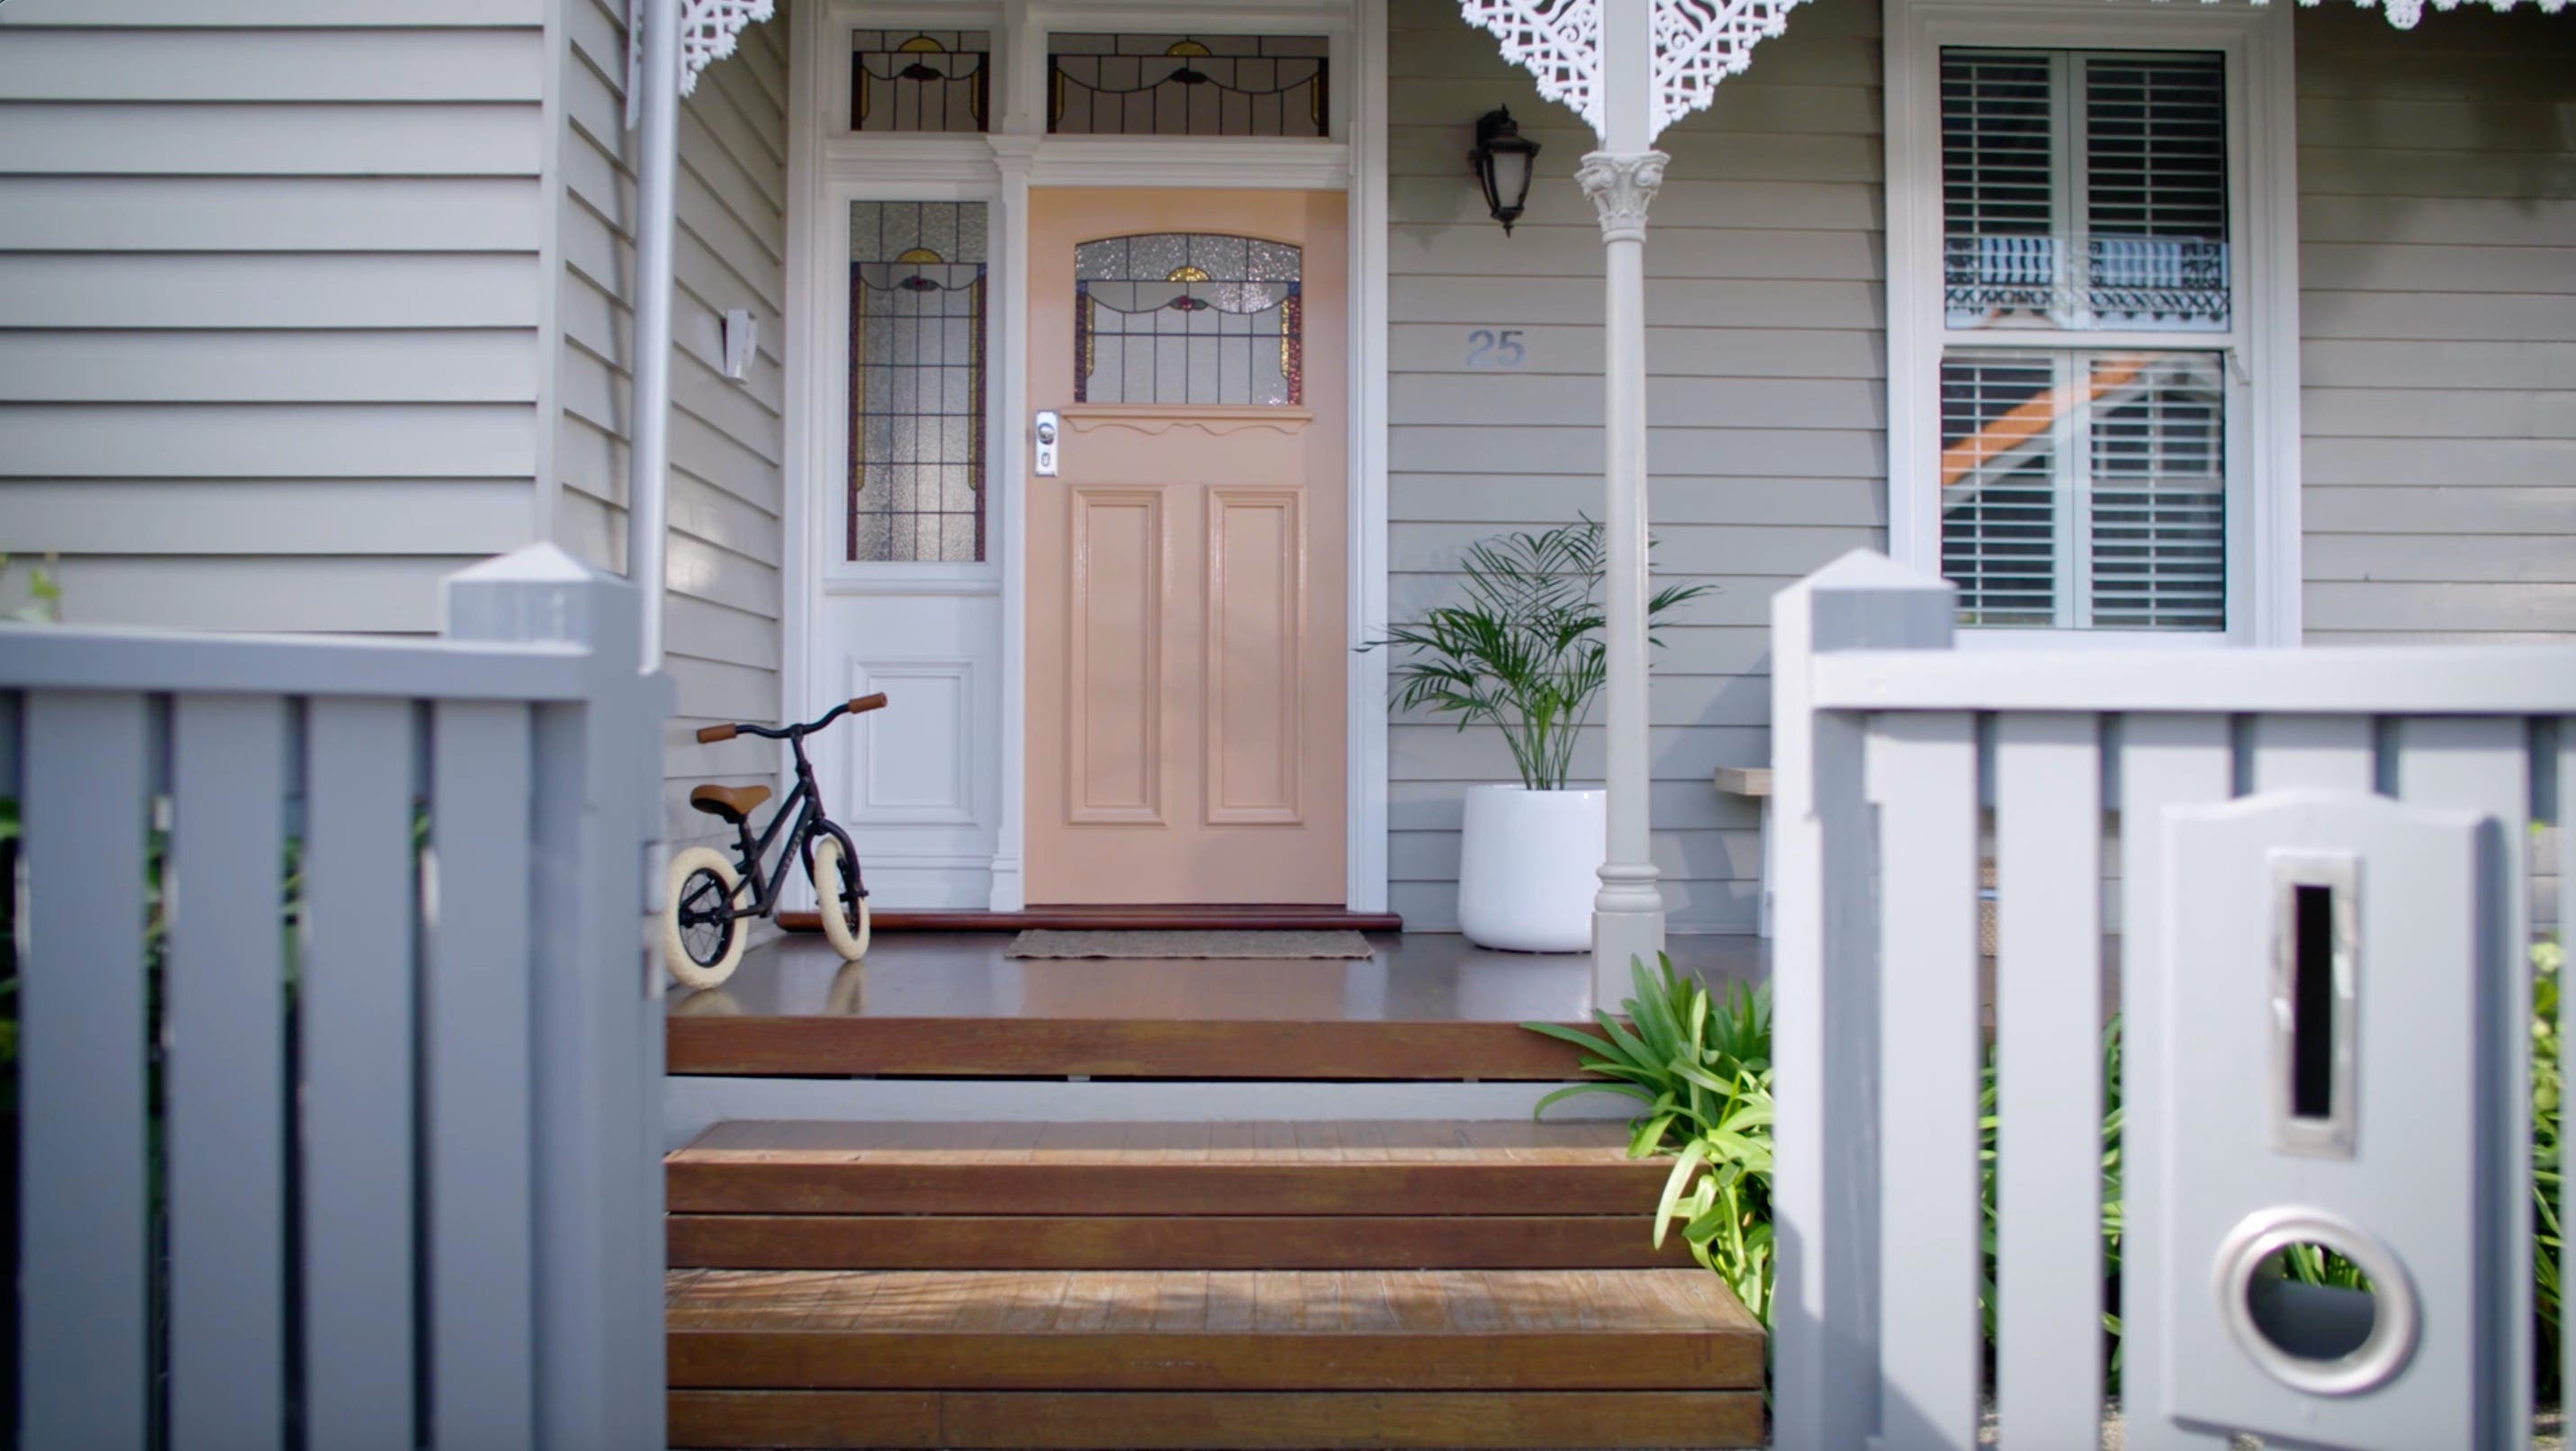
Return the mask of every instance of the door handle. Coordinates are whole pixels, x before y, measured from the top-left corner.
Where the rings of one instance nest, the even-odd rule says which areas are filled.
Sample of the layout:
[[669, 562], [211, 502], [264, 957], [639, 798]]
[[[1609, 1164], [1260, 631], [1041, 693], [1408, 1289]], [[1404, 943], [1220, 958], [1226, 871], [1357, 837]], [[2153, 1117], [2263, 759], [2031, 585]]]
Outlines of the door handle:
[[1035, 416], [1034, 436], [1035, 444], [1033, 473], [1042, 477], [1055, 477], [1058, 472], [1057, 448], [1060, 429], [1058, 414], [1052, 410], [1039, 410]]

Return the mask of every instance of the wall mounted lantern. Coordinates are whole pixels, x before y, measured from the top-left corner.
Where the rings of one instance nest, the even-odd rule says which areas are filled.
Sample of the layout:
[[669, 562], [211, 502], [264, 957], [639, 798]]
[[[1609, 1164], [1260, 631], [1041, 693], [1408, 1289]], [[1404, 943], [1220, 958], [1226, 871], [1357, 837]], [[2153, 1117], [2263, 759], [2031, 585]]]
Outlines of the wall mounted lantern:
[[1520, 136], [1518, 126], [1506, 108], [1499, 108], [1482, 116], [1476, 124], [1476, 144], [1469, 158], [1482, 188], [1491, 216], [1502, 224], [1507, 236], [1524, 209], [1540, 146]]

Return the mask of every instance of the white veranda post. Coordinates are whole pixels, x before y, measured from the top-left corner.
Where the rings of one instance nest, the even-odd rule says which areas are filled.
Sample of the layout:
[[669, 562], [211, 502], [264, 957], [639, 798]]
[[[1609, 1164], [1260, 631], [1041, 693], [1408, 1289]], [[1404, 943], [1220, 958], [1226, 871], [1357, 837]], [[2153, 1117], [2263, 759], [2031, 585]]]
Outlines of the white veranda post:
[[666, 570], [667, 486], [677, 121], [680, 99], [693, 91], [700, 70], [735, 51], [741, 29], [771, 18], [776, 0], [629, 0], [626, 125], [639, 133], [633, 162], [637, 177], [635, 319], [627, 529], [627, 574], [637, 587], [642, 618], [641, 668], [650, 673], [661, 664]]
[[1505, 58], [1530, 70], [1542, 95], [1573, 108], [1593, 130], [1601, 146], [1584, 157], [1576, 179], [1597, 207], [1606, 253], [1605, 383], [1606, 703], [1608, 837], [1595, 913], [1593, 983], [1596, 1002], [1616, 1002], [1633, 958], [1651, 959], [1664, 945], [1665, 911], [1650, 852], [1647, 599], [1648, 474], [1643, 262], [1647, 210], [1669, 159], [1652, 144], [1669, 123], [1708, 103], [1719, 79], [1744, 68], [1756, 41], [1780, 33], [1796, 0], [1461, 0], [1465, 18], [1498, 36]]

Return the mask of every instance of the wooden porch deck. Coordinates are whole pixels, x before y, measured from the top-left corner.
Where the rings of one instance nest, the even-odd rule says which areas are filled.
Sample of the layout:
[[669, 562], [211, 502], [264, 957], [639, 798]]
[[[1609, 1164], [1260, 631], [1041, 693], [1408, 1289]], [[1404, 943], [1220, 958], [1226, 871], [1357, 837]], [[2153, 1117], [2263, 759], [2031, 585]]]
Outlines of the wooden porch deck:
[[[1587, 957], [1485, 952], [1450, 934], [1372, 935], [1378, 957], [1363, 961], [1264, 960], [1041, 961], [1004, 958], [1010, 933], [884, 935], [863, 963], [844, 964], [820, 940], [796, 933], [754, 950], [724, 988], [668, 998], [667, 1071], [683, 1075], [1050, 1077], [1384, 1081], [1550, 1081], [1575, 1077], [1575, 1053], [1518, 1027], [1524, 1021], [1584, 1022], [1589, 1012]], [[1767, 970], [1767, 944], [1745, 937], [1674, 938], [1675, 964], [1708, 980], [1757, 979]]]

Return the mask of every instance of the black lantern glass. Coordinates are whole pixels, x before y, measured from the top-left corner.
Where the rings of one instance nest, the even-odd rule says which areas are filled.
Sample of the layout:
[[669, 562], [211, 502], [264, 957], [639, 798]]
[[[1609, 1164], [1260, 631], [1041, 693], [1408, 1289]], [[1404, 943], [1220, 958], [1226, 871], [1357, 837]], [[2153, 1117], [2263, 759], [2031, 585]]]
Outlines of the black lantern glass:
[[1507, 235], [1524, 209], [1540, 146], [1522, 137], [1507, 109], [1499, 108], [1478, 119], [1475, 145], [1470, 158], [1493, 218], [1502, 223]]

